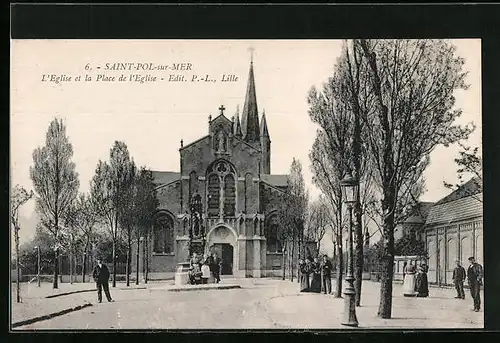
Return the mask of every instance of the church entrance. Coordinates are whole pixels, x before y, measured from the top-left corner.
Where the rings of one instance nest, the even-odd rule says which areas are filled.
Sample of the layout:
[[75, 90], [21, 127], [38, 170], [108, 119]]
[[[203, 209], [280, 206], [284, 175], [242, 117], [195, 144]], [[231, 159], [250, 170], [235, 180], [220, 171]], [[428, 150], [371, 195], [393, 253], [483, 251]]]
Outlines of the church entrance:
[[233, 248], [230, 244], [226, 243], [217, 243], [212, 246], [213, 253], [214, 252], [218, 253], [216, 254], [222, 259], [221, 275], [233, 275]]

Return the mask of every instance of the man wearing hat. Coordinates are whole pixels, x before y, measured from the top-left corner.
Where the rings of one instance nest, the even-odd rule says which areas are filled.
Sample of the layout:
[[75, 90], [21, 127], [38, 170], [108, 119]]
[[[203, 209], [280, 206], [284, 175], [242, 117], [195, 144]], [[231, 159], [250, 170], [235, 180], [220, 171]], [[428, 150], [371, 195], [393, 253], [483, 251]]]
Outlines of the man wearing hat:
[[480, 287], [482, 284], [483, 273], [483, 269], [481, 265], [475, 261], [475, 257], [468, 257], [470, 264], [467, 270], [467, 277], [470, 290], [474, 305], [474, 311], [479, 313], [481, 303], [480, 296]]
[[465, 299], [464, 284], [463, 286], [466, 277], [466, 273], [465, 269], [461, 266], [460, 261], [456, 260], [456, 266], [454, 269], [452, 279], [455, 285], [456, 290], [458, 295], [454, 298], [461, 299]]
[[103, 288], [108, 302], [113, 302], [109, 290], [109, 286], [108, 282], [109, 282], [110, 273], [106, 265], [102, 263], [101, 259], [99, 258], [95, 267], [93, 271], [93, 277], [96, 283], [98, 294], [98, 302], [101, 303], [102, 301], [102, 290]]

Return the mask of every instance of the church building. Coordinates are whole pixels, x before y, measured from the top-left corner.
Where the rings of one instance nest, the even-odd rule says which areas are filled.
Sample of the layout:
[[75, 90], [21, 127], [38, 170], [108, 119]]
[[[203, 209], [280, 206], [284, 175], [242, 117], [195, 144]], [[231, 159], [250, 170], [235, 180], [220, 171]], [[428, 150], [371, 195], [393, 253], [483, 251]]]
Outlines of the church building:
[[264, 112], [259, 119], [253, 65], [251, 61], [245, 100], [240, 119], [238, 111], [230, 118], [226, 117], [224, 105], [219, 108], [220, 114], [214, 118], [208, 117], [208, 134], [186, 145], [180, 142], [180, 171], [153, 171], [159, 204], [155, 217], [151, 235], [141, 260], [147, 259], [148, 274], [151, 279], [160, 278], [175, 271], [178, 263], [186, 261], [191, 250], [202, 254], [216, 252], [223, 262], [222, 274], [238, 277], [261, 277], [281, 274], [282, 258], [281, 247], [278, 237], [277, 207], [280, 196], [287, 188], [287, 175], [271, 175], [271, 139]]

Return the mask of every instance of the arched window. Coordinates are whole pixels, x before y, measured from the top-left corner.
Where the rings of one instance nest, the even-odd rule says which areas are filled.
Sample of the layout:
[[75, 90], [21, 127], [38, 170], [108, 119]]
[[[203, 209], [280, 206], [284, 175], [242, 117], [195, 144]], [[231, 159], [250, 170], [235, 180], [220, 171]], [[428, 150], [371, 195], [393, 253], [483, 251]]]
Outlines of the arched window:
[[267, 252], [281, 252], [282, 248], [281, 243], [278, 238], [278, 232], [279, 228], [278, 219], [276, 215], [272, 215], [266, 222], [266, 228], [265, 232], [267, 247]]
[[[236, 172], [234, 167], [228, 161], [222, 160], [218, 160], [208, 167], [206, 175], [208, 176], [207, 192], [208, 202], [208, 214], [210, 217], [219, 216], [220, 212], [220, 206], [222, 205], [223, 212], [227, 216], [234, 216], [236, 211]], [[221, 198], [221, 182], [223, 182], [224, 192], [224, 196]]]
[[219, 176], [215, 174], [211, 174], [208, 179], [208, 216], [217, 216], [219, 213], [220, 186]]
[[461, 238], [461, 243], [460, 248], [461, 246], [461, 259], [462, 263], [466, 263], [468, 258], [471, 256], [471, 241], [469, 237], [468, 236], [464, 236], [466, 237]]
[[234, 216], [235, 214], [236, 200], [236, 196], [235, 179], [233, 175], [229, 174], [225, 176], [224, 188], [224, 209], [225, 215], [230, 216]]
[[173, 253], [174, 243], [174, 232], [173, 221], [170, 215], [164, 213], [160, 213], [157, 217], [154, 224], [154, 228], [153, 235], [154, 233], [153, 242], [153, 249], [155, 253]]

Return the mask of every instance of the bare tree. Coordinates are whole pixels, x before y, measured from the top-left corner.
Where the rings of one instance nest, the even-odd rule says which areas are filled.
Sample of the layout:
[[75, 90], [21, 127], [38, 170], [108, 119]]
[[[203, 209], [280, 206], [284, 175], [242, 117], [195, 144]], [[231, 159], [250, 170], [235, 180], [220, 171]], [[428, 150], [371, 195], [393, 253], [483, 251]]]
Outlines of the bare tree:
[[135, 166], [133, 161], [131, 161], [128, 149], [125, 143], [116, 141], [110, 151], [110, 163], [99, 161], [96, 170], [95, 174], [91, 182], [91, 196], [94, 202], [99, 216], [105, 223], [112, 240], [113, 287], [116, 287], [116, 251], [120, 225], [125, 212], [129, 210], [128, 193], [134, 180]]
[[306, 232], [306, 236], [308, 240], [316, 242], [316, 255], [319, 255], [321, 243], [322, 240], [330, 223], [329, 209], [326, 198], [321, 194], [317, 200], [310, 204], [308, 216], [309, 214], [308, 226]]
[[415, 180], [421, 180], [421, 175], [427, 164], [430, 152], [439, 144], [448, 144], [467, 137], [471, 129], [453, 125], [454, 120], [461, 114], [461, 110], [453, 110], [455, 99], [453, 94], [456, 89], [467, 88], [464, 81], [466, 74], [462, 71], [463, 59], [455, 56], [455, 47], [443, 40], [356, 40], [352, 43], [359, 47], [369, 71], [363, 75], [368, 82], [361, 82], [363, 87], [358, 98], [371, 99], [374, 105], [371, 112], [363, 113], [364, 126], [371, 128], [366, 130], [370, 152], [377, 173], [376, 178], [381, 186], [381, 200], [383, 236], [382, 242], [384, 251], [382, 265], [381, 292], [378, 316], [382, 318], [390, 318], [392, 309], [392, 287], [394, 252], [394, 229], [397, 210], [401, 208], [399, 199], [402, 189], [411, 194]]
[[29, 192], [20, 185], [17, 185], [11, 190], [10, 203], [11, 208], [10, 215], [11, 226], [13, 227], [15, 236], [16, 265], [16, 270], [17, 274], [16, 281], [16, 300], [18, 303], [21, 302], [20, 291], [20, 282], [19, 241], [19, 232], [20, 228], [19, 217], [19, 211], [21, 206], [31, 199], [34, 195], [33, 191]]
[[286, 244], [286, 251], [289, 257], [288, 261], [291, 281], [293, 281], [294, 267], [296, 264], [298, 256], [296, 249], [300, 249], [299, 243], [304, 243], [303, 239], [307, 212], [308, 196], [302, 172], [302, 166], [299, 160], [294, 158], [291, 165], [287, 183], [287, 191], [282, 195], [282, 199], [278, 213], [282, 227], [280, 230], [279, 239]]
[[60, 239], [61, 225], [65, 220], [68, 214], [70, 207], [77, 195], [79, 186], [78, 174], [75, 170], [75, 165], [71, 160], [73, 153], [73, 149], [66, 134], [66, 128], [62, 120], [58, 119], [54, 119], [50, 124], [46, 136], [46, 141], [45, 146], [35, 149], [33, 153], [33, 165], [30, 169], [30, 174], [34, 187], [36, 195], [36, 209], [39, 215], [42, 226], [53, 235], [55, 243], [54, 273], [53, 288], [58, 288], [58, 275], [59, 249], [61, 245]]

